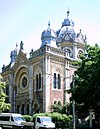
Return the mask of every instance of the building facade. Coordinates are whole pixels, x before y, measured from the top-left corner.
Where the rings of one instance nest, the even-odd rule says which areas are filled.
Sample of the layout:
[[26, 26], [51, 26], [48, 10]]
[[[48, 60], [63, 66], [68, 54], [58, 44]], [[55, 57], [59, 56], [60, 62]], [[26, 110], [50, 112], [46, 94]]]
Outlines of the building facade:
[[72, 76], [74, 72], [77, 68], [76, 67], [72, 65], [74, 61], [78, 60], [80, 54], [85, 52], [86, 38], [86, 36], [83, 36], [82, 32], [76, 33], [74, 29], [74, 23], [69, 17], [69, 11], [67, 11], [67, 16], [62, 23], [61, 27], [59, 30], [55, 31], [54, 30], [50, 28], [50, 23], [48, 23], [48, 25], [47, 29], [42, 32], [41, 37], [41, 45], [39, 49], [35, 51], [34, 52], [33, 48], [29, 54], [30, 56], [28, 59], [25, 52], [24, 54], [23, 42], [21, 41], [19, 51], [17, 48], [11, 52], [10, 56], [11, 60], [9, 64], [7, 66], [3, 65], [2, 70], [2, 75], [6, 84], [6, 93], [8, 96], [8, 100], [11, 104], [11, 107], [10, 112], [15, 112], [23, 114], [29, 114], [31, 115], [38, 112], [50, 112], [51, 110], [51, 105], [55, 103], [62, 104], [66, 103], [66, 102], [70, 103], [70, 94], [66, 93], [65, 90], [70, 89], [70, 84], [72, 81]]

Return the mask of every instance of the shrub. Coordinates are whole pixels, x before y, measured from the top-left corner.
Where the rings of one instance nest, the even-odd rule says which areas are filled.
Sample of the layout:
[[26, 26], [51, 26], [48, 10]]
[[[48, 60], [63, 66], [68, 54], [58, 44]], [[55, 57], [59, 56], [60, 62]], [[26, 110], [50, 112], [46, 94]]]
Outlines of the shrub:
[[28, 122], [31, 122], [32, 120], [32, 116], [28, 115], [23, 115], [24, 119]]
[[65, 128], [71, 129], [72, 127], [72, 117], [70, 116], [65, 115], [67, 114], [61, 114], [57, 112], [53, 112], [55, 113], [44, 113], [34, 114], [36, 115], [32, 116], [34, 122], [36, 120], [34, 119], [38, 116], [47, 116], [51, 117], [53, 122], [55, 123], [56, 127], [56, 128], [67, 129]]
[[36, 113], [38, 114], [34, 114], [32, 117], [32, 121], [35, 122], [36, 117], [39, 116], [46, 116], [45, 113]]

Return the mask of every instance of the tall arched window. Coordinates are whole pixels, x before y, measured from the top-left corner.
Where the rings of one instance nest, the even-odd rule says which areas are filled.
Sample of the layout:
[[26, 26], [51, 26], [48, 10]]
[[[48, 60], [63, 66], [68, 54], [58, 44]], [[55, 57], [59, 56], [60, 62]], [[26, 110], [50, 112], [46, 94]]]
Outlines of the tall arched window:
[[39, 89], [41, 89], [41, 74], [39, 72]]
[[59, 73], [58, 76], [58, 89], [61, 89], [61, 77]]
[[38, 73], [36, 76], [36, 90], [38, 90]]
[[54, 73], [53, 80], [53, 88], [56, 89], [61, 89], [61, 75], [58, 73]]
[[27, 104], [26, 111], [27, 111], [27, 115], [29, 115], [29, 104]]
[[42, 80], [41, 73], [37, 74], [36, 75], [36, 90], [37, 90], [41, 89], [42, 85], [41, 87], [42, 83]]
[[56, 73], [54, 73], [53, 80], [53, 87], [56, 88]]

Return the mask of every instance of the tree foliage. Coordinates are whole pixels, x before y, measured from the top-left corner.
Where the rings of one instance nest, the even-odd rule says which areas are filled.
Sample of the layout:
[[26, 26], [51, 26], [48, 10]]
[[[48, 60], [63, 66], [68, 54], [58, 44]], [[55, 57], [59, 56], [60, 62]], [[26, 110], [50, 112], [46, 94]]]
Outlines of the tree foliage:
[[76, 72], [75, 70], [75, 78], [74, 76], [75, 82], [75, 87], [72, 87], [70, 91], [72, 93], [72, 97], [76, 102], [80, 104], [84, 104], [86, 106], [84, 107], [90, 108], [90, 107], [94, 109], [99, 109], [100, 107], [100, 48], [97, 44], [94, 46], [87, 45], [86, 47], [86, 51], [85, 54], [80, 56], [81, 62], [80, 66]]
[[51, 104], [51, 109], [53, 112], [57, 112], [63, 114], [69, 114], [70, 110], [70, 105], [71, 107], [70, 103], [65, 103], [64, 105], [56, 103], [52, 105]]
[[0, 74], [0, 112], [1, 112], [7, 109], [7, 111], [10, 107], [10, 104], [5, 102], [7, 96], [6, 95], [4, 92], [5, 87], [6, 85], [4, 81], [3, 83], [2, 76]]
[[32, 117], [34, 123], [37, 116], [47, 116], [51, 117], [53, 122], [55, 123], [57, 129], [60, 129], [58, 128], [63, 129], [69, 128], [67, 129], [72, 129], [73, 125], [72, 127], [72, 116], [70, 115], [63, 114], [56, 112], [51, 113], [45, 112], [47, 113], [42, 113], [34, 114]]

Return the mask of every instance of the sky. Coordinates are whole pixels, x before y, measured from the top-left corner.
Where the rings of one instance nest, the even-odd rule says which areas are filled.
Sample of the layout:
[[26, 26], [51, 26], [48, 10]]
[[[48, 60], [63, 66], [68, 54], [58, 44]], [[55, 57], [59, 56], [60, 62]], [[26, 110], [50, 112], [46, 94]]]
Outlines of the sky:
[[56, 31], [61, 28], [62, 23], [65, 18], [67, 17], [67, 12], [69, 8], [69, 12], [70, 10], [69, 18], [73, 20], [74, 22], [74, 28], [76, 33], [78, 33], [81, 28], [81, 30], [82, 34], [87, 36], [87, 43], [91, 45], [95, 45], [95, 43], [99, 43], [97, 44], [100, 45], [100, 13], [100, 0], [0, 0], [0, 71], [1, 71], [3, 64], [8, 65], [10, 62], [10, 52], [16, 48], [16, 43], [18, 46], [18, 50], [20, 47], [20, 42], [23, 41], [24, 45], [24, 52], [27, 53], [27, 57], [28, 57], [31, 50], [33, 47], [33, 50], [38, 50], [41, 45], [41, 33], [48, 28], [48, 23], [50, 20], [50, 28], [51, 28]]

